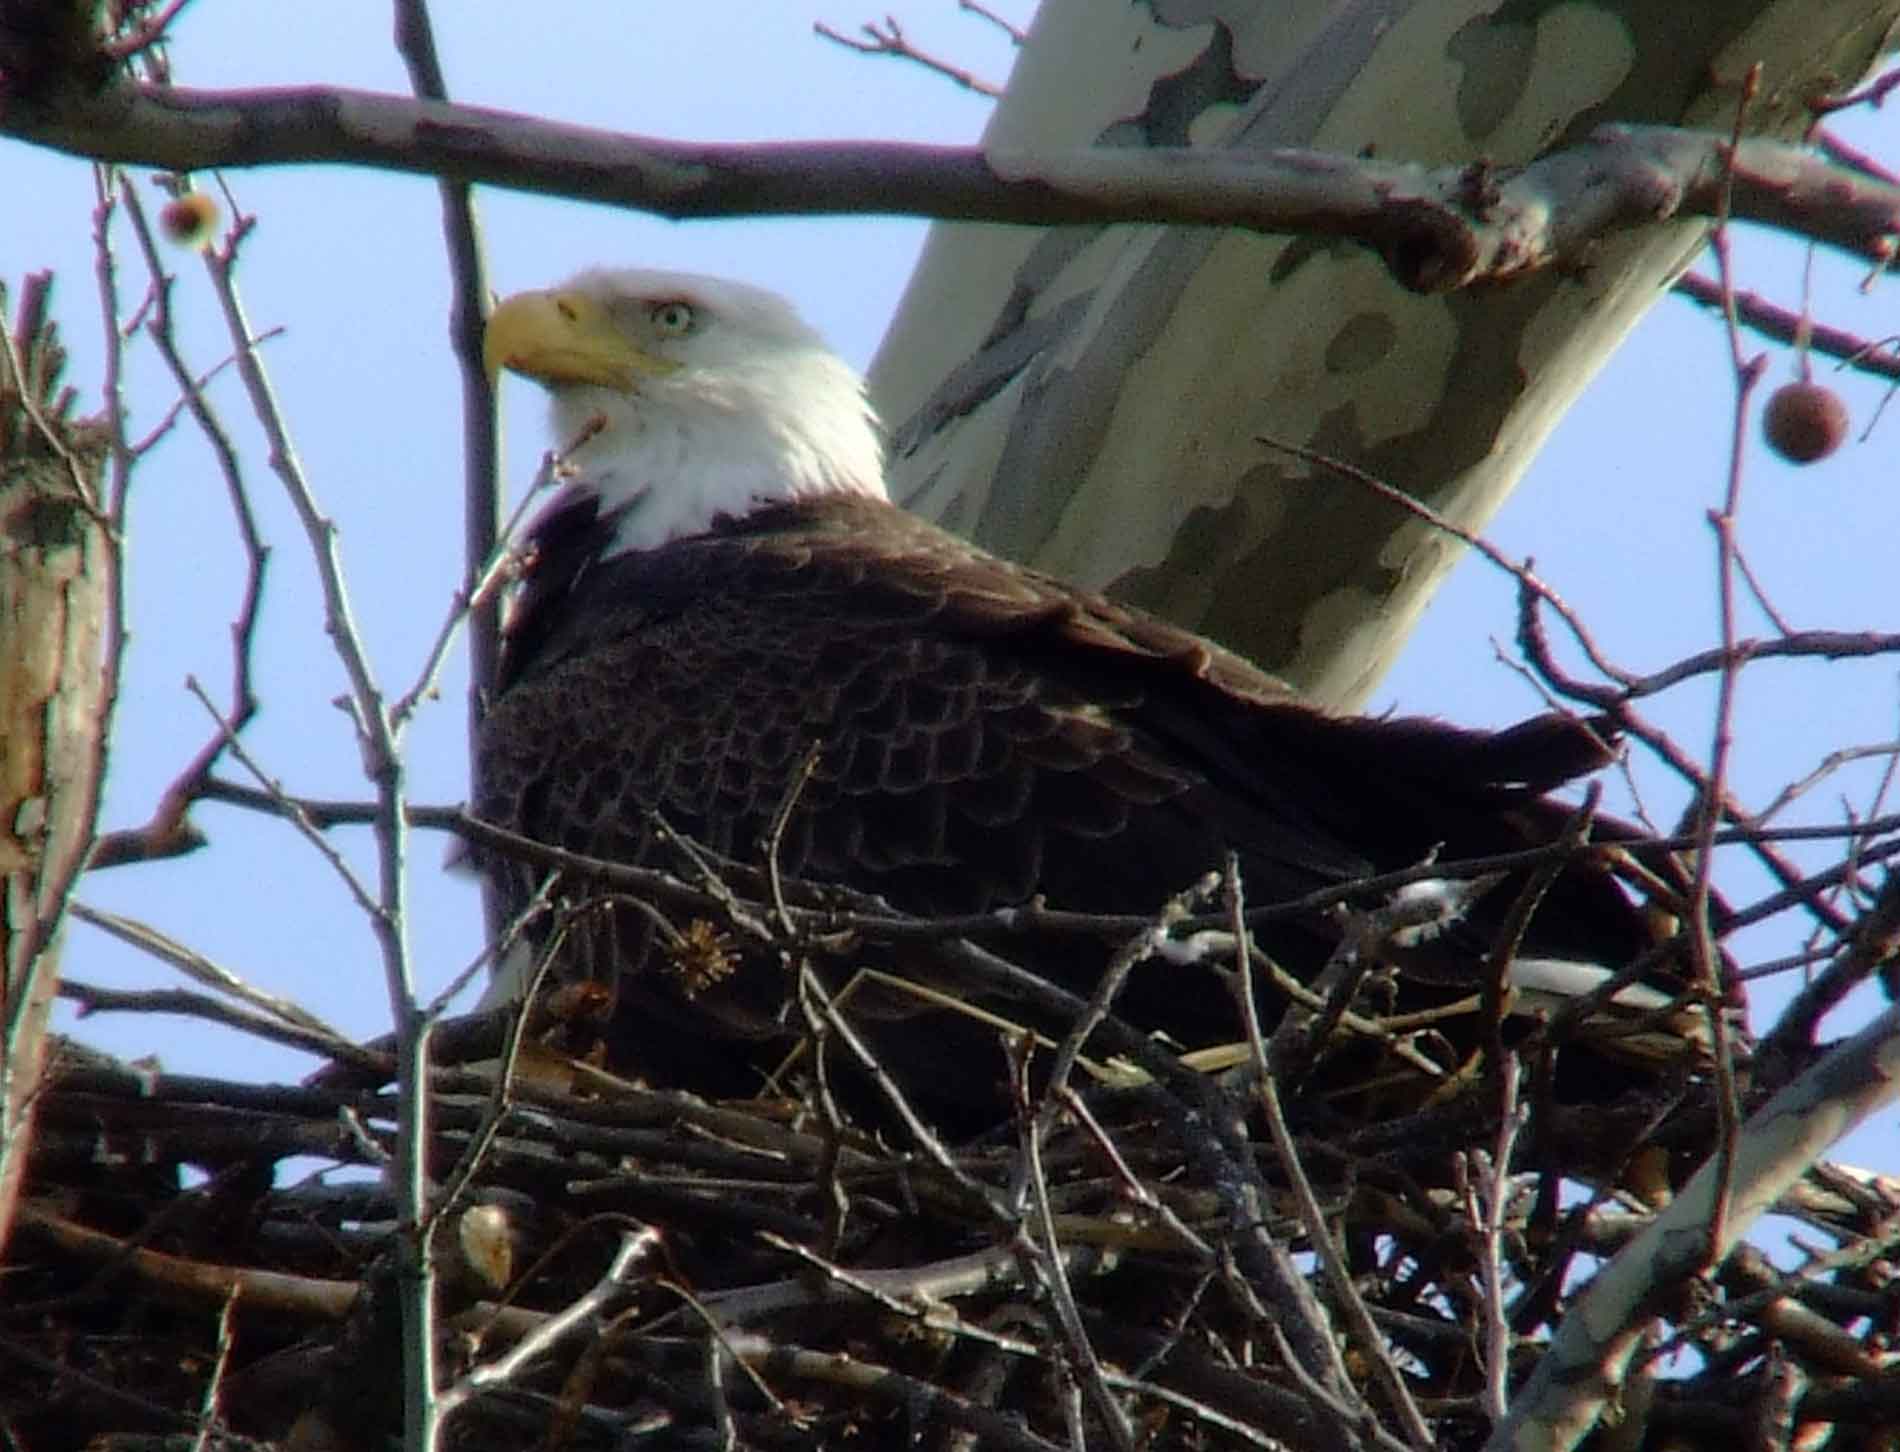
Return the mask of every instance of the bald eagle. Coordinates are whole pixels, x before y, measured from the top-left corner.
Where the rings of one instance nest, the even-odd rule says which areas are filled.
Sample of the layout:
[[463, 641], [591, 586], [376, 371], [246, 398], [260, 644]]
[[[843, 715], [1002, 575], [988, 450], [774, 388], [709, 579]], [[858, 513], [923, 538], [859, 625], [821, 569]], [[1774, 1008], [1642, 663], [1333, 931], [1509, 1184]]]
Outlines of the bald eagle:
[[[652, 271], [594, 270], [499, 305], [485, 334], [488, 363], [544, 385], [570, 482], [534, 525], [474, 769], [475, 814], [532, 838], [616, 862], [673, 864], [653, 816], [714, 854], [757, 865], [770, 835], [784, 875], [863, 889], [913, 914], [968, 913], [1032, 902], [1084, 912], [1147, 912], [1236, 853], [1250, 904], [1277, 903], [1395, 869], [1521, 850], [1554, 841], [1572, 810], [1543, 793], [1608, 759], [1599, 738], [1555, 717], [1494, 734], [1427, 721], [1323, 713], [1276, 678], [1207, 639], [985, 552], [893, 505], [886, 492], [880, 431], [858, 377], [780, 297], [736, 282]], [[752, 1093], [804, 1030], [781, 965], [760, 960], [717, 984], [685, 971], [656, 936], [655, 915], [574, 883], [568, 922], [531, 931], [566, 971], [612, 984], [621, 1066], [656, 1083], [718, 1094]], [[1513, 1004], [1594, 985], [1647, 954], [1653, 967], [1611, 1005], [1652, 1019], [1644, 1044], [1698, 1054], [1695, 1014], [1660, 1014], [1684, 983], [1683, 958], [1654, 953], [1653, 921], [1600, 856], [1567, 865], [1547, 888], [1515, 948]], [[882, 1016], [906, 1032], [879, 1040], [921, 1101], [966, 1124], [1004, 1077], [997, 1032], [923, 997]], [[1387, 1003], [1409, 1010], [1471, 996], [1526, 880], [1515, 873], [1395, 949]], [[1188, 961], [1152, 961], [1137, 972], [1113, 1007], [1130, 1027], [1188, 1051], [1242, 1038], [1233, 994], [1218, 972]], [[1265, 924], [1261, 944], [1287, 970], [1311, 977], [1339, 944], [1339, 916], [1316, 912]], [[1107, 952], [1073, 942], [1024, 950], [1048, 980], [1085, 995], [1097, 982]], [[528, 905], [544, 873], [497, 856], [485, 860], [511, 913]], [[1059, 1035], [1020, 1005], [981, 1005]], [[1611, 824], [1603, 830], [1643, 856], [1636, 833]], [[1260, 1005], [1272, 1023], [1283, 1000], [1263, 987]], [[1667, 856], [1649, 852], [1651, 889]]]

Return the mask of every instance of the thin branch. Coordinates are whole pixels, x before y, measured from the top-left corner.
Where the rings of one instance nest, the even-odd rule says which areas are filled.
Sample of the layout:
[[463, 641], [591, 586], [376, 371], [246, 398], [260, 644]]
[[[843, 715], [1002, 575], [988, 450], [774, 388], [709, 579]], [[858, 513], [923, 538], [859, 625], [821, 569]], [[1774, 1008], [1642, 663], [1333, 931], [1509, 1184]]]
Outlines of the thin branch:
[[568, 1337], [585, 1333], [597, 1335], [616, 1303], [626, 1296], [635, 1266], [653, 1253], [659, 1243], [658, 1233], [649, 1226], [624, 1232], [614, 1256], [593, 1287], [558, 1312], [549, 1316], [505, 1354], [471, 1369], [462, 1379], [436, 1393], [434, 1409], [438, 1423], [445, 1420], [457, 1408], [482, 1392], [511, 1383], [536, 1359], [542, 1357]]
[[1279, 1091], [1279, 1075], [1259, 1017], [1252, 972], [1253, 949], [1245, 930], [1245, 898], [1238, 858], [1230, 852], [1221, 878], [1230, 920], [1238, 969], [1236, 991], [1255, 1080], [1254, 1090], [1275, 1151], [1287, 1180], [1309, 1245], [1360, 1352], [1371, 1366], [1373, 1378], [1396, 1414], [1411, 1447], [1429, 1450], [1433, 1441], [1429, 1427], [1372, 1320], [1314, 1192], [1285, 1115]]
[[171, 966], [198, 983], [268, 1015], [286, 1025], [315, 1036], [324, 1046], [321, 1052], [334, 1053], [349, 1048], [349, 1038], [294, 1001], [256, 989], [237, 974], [143, 922], [93, 907], [75, 898], [69, 907], [74, 917]]
[[[500, 551], [500, 426], [496, 400], [482, 357], [482, 339], [490, 296], [478, 210], [468, 181], [445, 178], [439, 182], [444, 238], [452, 280], [449, 335], [462, 382], [464, 473], [464, 597], [468, 602], [470, 649], [469, 726], [472, 744], [499, 659], [500, 619], [496, 601], [481, 588], [481, 581]], [[446, 104], [448, 93], [425, 0], [395, 0], [395, 39], [418, 100]], [[400, 713], [394, 719], [399, 730], [406, 717]]]
[[[801, 884], [809, 895], [799, 898], [787, 881], [788, 907], [800, 932], [860, 931], [895, 941], [930, 941], [959, 937], [988, 941], [1043, 934], [1116, 939], [1153, 927], [1151, 914], [1073, 912], [1036, 905], [941, 917], [912, 917], [891, 911], [874, 896], [830, 885]], [[407, 818], [415, 828], [448, 832], [473, 845], [540, 867], [584, 874], [632, 894], [648, 893], [683, 907], [715, 911], [765, 909], [764, 874], [727, 860], [707, 860], [707, 869], [761, 887], [757, 897], [741, 899], [693, 885], [666, 871], [602, 859], [548, 845], [470, 817], [460, 807], [412, 805]], [[1557, 856], [1575, 860], [1616, 853], [1618, 843], [1557, 844], [1514, 852], [1421, 864], [1322, 888], [1278, 904], [1248, 907], [1249, 926], [1314, 913], [1346, 901], [1377, 897], [1427, 878], [1463, 878], [1542, 865]], [[377, 809], [374, 803], [284, 797], [213, 777], [205, 797], [284, 817], [302, 816], [319, 829], [372, 823]], [[1854, 840], [1867, 842], [1900, 831], [1900, 814], [1855, 822], [1777, 827], [1744, 824], [1717, 832], [1715, 845], [1759, 847], [1786, 842]], [[1645, 845], [1660, 852], [1694, 848], [1700, 838], [1688, 834], [1645, 839]], [[1175, 931], [1190, 933], [1224, 928], [1224, 917], [1210, 914], [1181, 920]], [[1864, 861], [1882, 861], [1900, 853], [1899, 841], [1879, 843], [1864, 852]], [[1792, 880], [1797, 887], [1810, 881], [1796, 873]]]
[[1666, 1209], [1649, 1222], [1590, 1284], [1564, 1317], [1536, 1371], [1514, 1401], [1509, 1419], [1494, 1430], [1485, 1452], [1510, 1452], [1518, 1447], [1571, 1447], [1596, 1424], [1638, 1347], [1638, 1328], [1684, 1278], [1725, 1257], [1740, 1238], [1835, 1141], [1900, 1095], [1900, 1008], [1890, 1008], [1781, 1091], [1748, 1120], [1729, 1166], [1712, 1156]]
[[544, 455], [528, 488], [498, 535], [490, 553], [464, 586], [457, 589], [411, 687], [399, 698], [391, 712], [392, 720], [400, 730], [424, 699], [431, 694], [457, 632], [466, 620], [474, 631], [474, 616], [494, 602], [501, 588], [508, 582], [515, 560], [512, 543], [527, 514], [552, 481], [563, 456], [552, 452]]
[[1002, 88], [977, 76], [966, 68], [916, 47], [909, 39], [895, 17], [887, 15], [881, 26], [875, 21], [861, 23], [859, 30], [865, 38], [861, 40], [841, 32], [823, 21], [814, 22], [813, 29], [818, 36], [866, 56], [889, 57], [913, 62], [969, 91], [991, 98], [1002, 96]]
[[[392, 1020], [397, 1032], [401, 1093], [396, 1173], [407, 1214], [421, 1221], [429, 1188], [424, 1151], [429, 1135], [428, 1038], [433, 1022], [418, 1004], [408, 944], [405, 773], [398, 747], [398, 728], [390, 717], [353, 615], [337, 549], [335, 526], [322, 512], [303, 469], [236, 288], [233, 248], [205, 248], [202, 257], [238, 360], [238, 371], [269, 445], [270, 460], [303, 527], [321, 587], [326, 633], [351, 685], [350, 700], [366, 774], [375, 790], [378, 887], [374, 900], [359, 897], [380, 950]], [[433, 1343], [426, 1310], [433, 1296], [431, 1261], [412, 1246], [407, 1265], [405, 1307], [425, 1307], [420, 1346], [411, 1346], [432, 1389]]]
[[[1838, 359], [1855, 371], [1900, 381], [1900, 349], [1892, 339], [1870, 340], [1848, 330], [1810, 321], [1806, 324], [1808, 341], [1814, 351]], [[1736, 319], [1751, 330], [1776, 341], [1792, 345], [1801, 333], [1803, 322], [1801, 313], [1784, 307], [1758, 293], [1738, 290], [1732, 296]], [[1675, 291], [1696, 304], [1720, 311], [1726, 304], [1722, 284], [1695, 273], [1685, 273], [1672, 285]]]
[[[150, 823], [143, 829], [148, 838], [162, 842], [189, 841], [194, 835], [184, 816], [199, 786], [224, 753], [227, 739], [240, 734], [259, 708], [252, 682], [252, 652], [271, 554], [258, 526], [241, 455], [223, 421], [192, 374], [176, 342], [171, 301], [175, 280], [168, 272], [136, 189], [127, 184], [122, 190], [125, 211], [152, 280], [153, 306], [144, 330], [172, 376], [189, 413], [217, 463], [245, 563], [244, 582], [231, 628], [231, 680], [228, 706], [218, 714], [218, 727], [163, 792]], [[235, 222], [226, 245], [233, 257], [250, 231], [249, 220]], [[234, 349], [225, 362], [239, 364], [241, 350]]]
[[1258, 443], [1329, 471], [1364, 488], [1397, 507], [1473, 549], [1516, 581], [1520, 592], [1549, 606], [1564, 622], [1591, 665], [1604, 676], [1629, 689], [1637, 678], [1609, 660], [1582, 619], [1557, 591], [1533, 572], [1529, 561], [1516, 562], [1483, 536], [1456, 523], [1429, 506], [1363, 469], [1335, 456], [1292, 442], [1267, 436], [1257, 436]]
[[1507, 1416], [1512, 1332], [1506, 1311], [1502, 1246], [1511, 1196], [1511, 1170], [1516, 1138], [1529, 1118], [1519, 1101], [1521, 1063], [1515, 1054], [1507, 1054], [1499, 1067], [1501, 1112], [1495, 1147], [1489, 1156], [1478, 1150], [1462, 1158], [1458, 1167], [1472, 1245], [1478, 1260], [1482, 1289], [1483, 1364], [1487, 1410], [1495, 1424]]
[[[1062, 1328], [1065, 1370], [1076, 1379], [1108, 1434], [1107, 1441], [1118, 1452], [1135, 1452], [1136, 1436], [1127, 1411], [1113, 1396], [1104, 1378], [1104, 1368], [1086, 1331], [1063, 1257], [1043, 1157], [1045, 1126], [1054, 1122], [1057, 1101], [1050, 1099], [1043, 1114], [1034, 1112], [1027, 1068], [1033, 1042], [1025, 1036], [1018, 1051], [1010, 1054], [1012, 1083], [1019, 1127], [1019, 1166], [1013, 1177], [1011, 1201], [1020, 1208], [1026, 1202], [1033, 1228], [1020, 1229], [1016, 1238], [1026, 1260], [1031, 1263]], [[1071, 1425], [1080, 1425], [1080, 1416], [1075, 1415]]]
[[338, 877], [364, 914], [374, 917], [378, 909], [376, 898], [341, 853], [326, 840], [319, 829], [295, 807], [295, 803], [283, 793], [281, 786], [246, 749], [219, 713], [218, 708], [195, 677], [187, 677], [186, 687], [222, 731], [225, 746], [245, 769], [251, 772], [267, 795], [278, 800], [284, 815], [299, 831]]
[[976, 0], [958, 0], [958, 7], [961, 12], [974, 14], [987, 21], [1004, 33], [1015, 47], [1020, 47], [1026, 43], [1028, 37], [1025, 29], [1004, 17], [991, 7]]

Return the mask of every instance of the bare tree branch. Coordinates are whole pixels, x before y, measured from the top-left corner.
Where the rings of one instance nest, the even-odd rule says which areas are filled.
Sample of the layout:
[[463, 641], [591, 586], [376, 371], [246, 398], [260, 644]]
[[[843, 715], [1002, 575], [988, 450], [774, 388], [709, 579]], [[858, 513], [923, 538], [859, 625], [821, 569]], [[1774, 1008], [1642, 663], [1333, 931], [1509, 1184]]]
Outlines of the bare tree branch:
[[[1813, 350], [1838, 359], [1857, 371], [1900, 380], [1900, 350], [1896, 350], [1893, 339], [1872, 340], [1846, 330], [1815, 322], [1754, 292], [1735, 291], [1732, 296], [1738, 320], [1753, 331], [1779, 342], [1793, 344], [1804, 335]], [[1719, 309], [1725, 304], [1722, 285], [1691, 271], [1678, 278], [1673, 289], [1700, 306]]]
[[1718, 1157], [1709, 1159], [1671, 1205], [1647, 1225], [1598, 1276], [1565, 1317], [1542, 1361], [1487, 1444], [1487, 1452], [1524, 1452], [1571, 1447], [1595, 1425], [1636, 1350], [1641, 1322], [1681, 1280], [1722, 1259], [1763, 1213], [1840, 1137], [1900, 1094], [1900, 1008], [1890, 1008], [1751, 1115], [1737, 1142], [1731, 1166]]
[[[1605, 125], [1583, 143], [1513, 171], [1475, 165], [1431, 168], [1283, 148], [1248, 154], [1187, 149], [1110, 150], [1043, 156], [891, 143], [688, 144], [607, 132], [488, 109], [337, 88], [214, 91], [128, 84], [0, 114], [0, 133], [86, 157], [183, 169], [322, 163], [362, 165], [624, 206], [674, 217], [883, 213], [1042, 225], [1128, 221], [1217, 225], [1350, 238], [1378, 250], [1403, 286], [1438, 292], [1517, 276], [1584, 255], [1594, 240], [1620, 229], [1683, 216], [1714, 216], [1720, 207], [1730, 148], [1723, 136], [1664, 127]], [[1750, 139], [1734, 150], [1732, 216], [1773, 225], [1883, 262], [1900, 223], [1900, 192], [1797, 146]]]
[[1000, 87], [979, 77], [970, 70], [944, 58], [922, 50], [912, 43], [895, 16], [887, 16], [881, 25], [876, 21], [864, 22], [858, 27], [865, 39], [853, 37], [822, 21], [814, 22], [813, 29], [816, 34], [848, 49], [870, 56], [888, 57], [910, 61], [972, 92], [992, 98], [1002, 95]]

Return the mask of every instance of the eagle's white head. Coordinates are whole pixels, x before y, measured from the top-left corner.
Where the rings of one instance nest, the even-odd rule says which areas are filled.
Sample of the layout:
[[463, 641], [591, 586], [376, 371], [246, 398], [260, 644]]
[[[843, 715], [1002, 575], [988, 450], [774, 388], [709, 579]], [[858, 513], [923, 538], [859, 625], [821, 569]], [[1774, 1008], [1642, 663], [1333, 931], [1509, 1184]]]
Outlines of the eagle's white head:
[[707, 530], [719, 516], [738, 516], [766, 504], [843, 492], [886, 498], [880, 430], [857, 373], [833, 353], [784, 298], [734, 281], [673, 272], [599, 268], [582, 272], [556, 288], [516, 295], [499, 304], [489, 320], [483, 348], [491, 376], [506, 368], [542, 383], [551, 392], [554, 446], [568, 449], [575, 485], [594, 494], [618, 522], [612, 553], [648, 549]]

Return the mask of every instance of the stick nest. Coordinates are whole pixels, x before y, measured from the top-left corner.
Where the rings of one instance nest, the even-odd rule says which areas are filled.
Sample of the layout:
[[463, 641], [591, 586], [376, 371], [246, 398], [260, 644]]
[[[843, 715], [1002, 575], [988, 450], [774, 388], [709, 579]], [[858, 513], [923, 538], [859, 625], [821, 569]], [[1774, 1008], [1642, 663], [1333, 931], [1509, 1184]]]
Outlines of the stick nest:
[[[967, 1144], [853, 1128], [817, 1090], [718, 1104], [628, 1083], [548, 1044], [574, 1025], [544, 1022], [510, 1046], [501, 1014], [444, 1025], [432, 1074], [430, 1261], [437, 1277], [439, 1371], [451, 1448], [1218, 1448], [1478, 1447], [1597, 1267], [1618, 1252], [1719, 1138], [1715, 1076], [1685, 1070], [1582, 1107], [1552, 1096], [1552, 1048], [1532, 1033], [1508, 1074], [1485, 1067], [1428, 1091], [1353, 1100], [1315, 1074], [1281, 1095], [1291, 1138], [1275, 1146], [1246, 1053], [1224, 1071], [1182, 1068], [1119, 1088], [1036, 1093], [1027, 1051], [1013, 1121]], [[65, 1045], [45, 1082], [28, 1187], [8, 1260], [0, 1418], [15, 1446], [352, 1448], [393, 1445], [403, 1425], [401, 1364], [414, 1350], [397, 1271], [410, 1236], [393, 1190], [398, 1103], [374, 1044], [296, 1088], [150, 1073]], [[1889, 1272], [1900, 1194], [1879, 1178], [1818, 1167], [1780, 1208], [1804, 1223], [1807, 1263], [1789, 1272], [1748, 1246], [1696, 1281], [1656, 1287], [1656, 1314], [1605, 1447], [1782, 1447], [1817, 1422], [1870, 1447], [1900, 1420], [1884, 1351], [1900, 1308]]]

